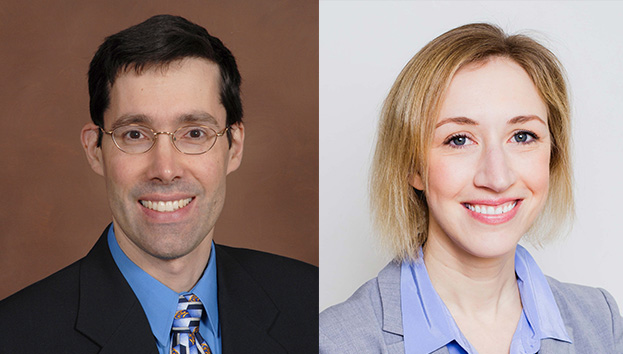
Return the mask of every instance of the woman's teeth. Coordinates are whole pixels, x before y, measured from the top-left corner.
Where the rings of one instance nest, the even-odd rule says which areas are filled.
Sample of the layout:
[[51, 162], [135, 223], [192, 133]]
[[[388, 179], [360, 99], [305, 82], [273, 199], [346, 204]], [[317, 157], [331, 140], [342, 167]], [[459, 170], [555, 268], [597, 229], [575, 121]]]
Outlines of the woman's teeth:
[[192, 201], [192, 198], [185, 198], [187, 199], [182, 199], [174, 201], [150, 201], [140, 200], [140, 203], [145, 207], [152, 210], [162, 212], [171, 212], [177, 210], [186, 206]]
[[516, 205], [518, 201], [512, 201], [496, 207], [492, 206], [482, 205], [474, 205], [466, 203], [465, 206], [470, 210], [480, 214], [489, 215], [499, 215], [507, 212], [513, 209]]

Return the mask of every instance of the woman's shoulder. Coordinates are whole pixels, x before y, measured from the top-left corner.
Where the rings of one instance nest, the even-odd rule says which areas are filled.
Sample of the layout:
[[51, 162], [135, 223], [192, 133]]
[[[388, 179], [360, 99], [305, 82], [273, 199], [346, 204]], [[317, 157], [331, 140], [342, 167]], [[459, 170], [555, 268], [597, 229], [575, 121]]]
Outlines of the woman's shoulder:
[[618, 307], [613, 297], [604, 289], [581, 285], [561, 282], [553, 278], [546, 276], [546, 277], [556, 301], [561, 310], [575, 310], [580, 311], [589, 315], [591, 311], [598, 311], [609, 314], [615, 314], [620, 316], [618, 311]]
[[319, 331], [320, 353], [349, 353], [386, 352], [391, 343], [402, 343], [402, 321], [400, 303], [400, 265], [392, 261], [382, 270], [376, 278], [370, 280], [364, 284], [346, 301], [328, 308], [319, 315]]
[[623, 319], [620, 314], [617, 304], [613, 297], [604, 289], [562, 282], [547, 276], [548, 281], [564, 322], [574, 342], [579, 343], [589, 343], [595, 341], [602, 343], [614, 343], [613, 350], [623, 350]]

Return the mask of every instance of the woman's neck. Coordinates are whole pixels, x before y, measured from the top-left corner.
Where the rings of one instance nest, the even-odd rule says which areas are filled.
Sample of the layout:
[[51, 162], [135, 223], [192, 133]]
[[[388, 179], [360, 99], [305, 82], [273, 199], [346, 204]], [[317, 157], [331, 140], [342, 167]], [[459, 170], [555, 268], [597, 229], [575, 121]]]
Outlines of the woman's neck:
[[424, 250], [424, 259], [429, 276], [435, 289], [450, 311], [455, 316], [466, 316], [494, 322], [500, 316], [506, 316], [509, 308], [522, 308], [516, 280], [514, 258], [515, 249], [497, 258], [482, 258], [471, 255], [452, 242], [445, 242], [436, 238], [429, 238]]
[[509, 353], [511, 342], [522, 312], [522, 306], [514, 269], [515, 247], [506, 254], [495, 258], [484, 258], [471, 255], [447, 238], [438, 239], [433, 237], [428, 240], [424, 250], [424, 259], [431, 282], [448, 309], [458, 327], [470, 343], [480, 354], [499, 353]]

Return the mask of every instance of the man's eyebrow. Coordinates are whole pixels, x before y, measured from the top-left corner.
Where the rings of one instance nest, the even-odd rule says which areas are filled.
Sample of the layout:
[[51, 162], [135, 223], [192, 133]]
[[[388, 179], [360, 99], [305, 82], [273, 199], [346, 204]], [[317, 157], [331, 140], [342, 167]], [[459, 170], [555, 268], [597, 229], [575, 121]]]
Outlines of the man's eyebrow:
[[453, 123], [461, 125], [479, 125], [479, 123], [469, 118], [465, 117], [452, 117], [450, 118], [446, 118], [442, 120], [436, 124], [435, 128], [437, 128], [445, 124]]
[[511, 118], [508, 122], [508, 124], [520, 124], [533, 120], [537, 120], [541, 122], [543, 124], [547, 126], [547, 125], [543, 119], [536, 115], [523, 115], [521, 116], [517, 116], [513, 118]]
[[193, 123], [210, 124], [218, 127], [218, 123], [217, 119], [210, 114], [206, 112], [192, 112], [194, 113], [186, 114], [182, 115], [180, 119], [180, 123]]
[[[121, 126], [132, 124], [136, 124], [145, 125], [151, 127], [153, 126], [153, 119], [146, 115], [142, 114], [127, 114], [120, 117], [112, 124], [111, 131]], [[218, 127], [218, 122], [216, 118], [206, 112], [192, 112], [194, 113], [184, 114], [179, 117], [178, 122], [184, 124], [191, 123], [210, 124]]]
[[129, 124], [133, 124], [150, 125], [152, 119], [147, 116], [143, 114], [126, 114], [128, 115], [123, 115], [116, 120], [111, 127], [111, 131], [121, 126], [124, 126]]

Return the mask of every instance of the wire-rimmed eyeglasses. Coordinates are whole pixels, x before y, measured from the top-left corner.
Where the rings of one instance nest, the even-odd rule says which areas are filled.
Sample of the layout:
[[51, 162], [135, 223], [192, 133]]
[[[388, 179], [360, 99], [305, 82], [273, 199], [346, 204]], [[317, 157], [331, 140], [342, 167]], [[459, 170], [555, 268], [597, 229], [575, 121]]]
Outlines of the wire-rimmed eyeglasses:
[[180, 152], [185, 154], [194, 155], [202, 154], [208, 151], [215, 145], [217, 138], [222, 136], [229, 130], [229, 125], [219, 132], [211, 128], [203, 125], [188, 125], [180, 127], [173, 132], [167, 132], [165, 131], [157, 132], [150, 128], [139, 124], [130, 124], [118, 127], [110, 131], [107, 131], [100, 127], [100, 130], [105, 134], [110, 135], [116, 147], [123, 152], [130, 154], [138, 154], [145, 153], [152, 149], [155, 144], [158, 135], [163, 134], [170, 136], [173, 146]]

